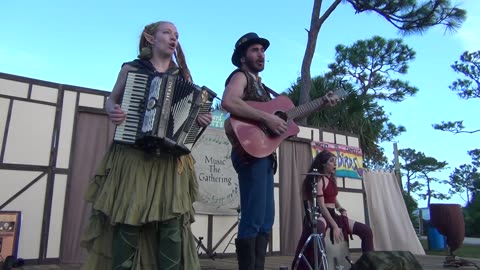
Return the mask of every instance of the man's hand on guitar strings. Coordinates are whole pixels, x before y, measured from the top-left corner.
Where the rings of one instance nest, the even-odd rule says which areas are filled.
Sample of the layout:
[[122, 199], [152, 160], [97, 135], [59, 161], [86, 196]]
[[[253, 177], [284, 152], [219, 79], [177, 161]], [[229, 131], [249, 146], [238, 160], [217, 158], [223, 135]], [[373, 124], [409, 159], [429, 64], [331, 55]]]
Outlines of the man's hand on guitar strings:
[[329, 91], [322, 99], [326, 106], [331, 107], [336, 106], [340, 98], [331, 91]]
[[268, 129], [277, 135], [279, 135], [285, 133], [287, 130], [287, 125], [286, 121], [275, 115], [271, 114], [269, 114], [264, 121], [264, 125], [266, 125]]

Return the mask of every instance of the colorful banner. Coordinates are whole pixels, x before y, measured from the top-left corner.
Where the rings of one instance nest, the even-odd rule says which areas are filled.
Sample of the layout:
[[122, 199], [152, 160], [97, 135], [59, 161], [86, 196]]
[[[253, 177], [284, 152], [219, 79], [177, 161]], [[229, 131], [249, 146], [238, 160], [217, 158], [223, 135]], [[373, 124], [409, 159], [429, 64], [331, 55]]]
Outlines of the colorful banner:
[[239, 193], [238, 178], [231, 162], [231, 145], [226, 136], [223, 128], [223, 124], [226, 114], [220, 111], [214, 111], [211, 125], [208, 127], [192, 149], [192, 155], [195, 161], [195, 166], [198, 184], [199, 184], [199, 200], [193, 204], [197, 214], [223, 215], [238, 215], [236, 210], [239, 206]]
[[336, 172], [336, 177], [345, 177], [357, 179], [363, 179], [363, 164], [362, 151], [360, 148], [343, 145], [336, 144], [324, 142], [318, 142], [314, 141], [311, 143], [312, 147], [312, 153], [313, 157], [314, 157], [323, 150], [327, 150], [335, 154], [337, 163]]
[[209, 128], [213, 128], [222, 129], [223, 131], [224, 125], [224, 121], [228, 118], [229, 114], [229, 113], [223, 111], [217, 110], [212, 112], [212, 121], [210, 125], [209, 124]]

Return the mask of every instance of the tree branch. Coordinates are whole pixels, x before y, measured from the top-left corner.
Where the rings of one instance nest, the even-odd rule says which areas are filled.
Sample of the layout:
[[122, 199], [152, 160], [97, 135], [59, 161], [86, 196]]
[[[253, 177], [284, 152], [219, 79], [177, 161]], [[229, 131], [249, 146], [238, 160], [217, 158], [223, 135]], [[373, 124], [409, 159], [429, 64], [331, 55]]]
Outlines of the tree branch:
[[465, 19], [466, 11], [450, 5], [449, 1], [440, 0], [428, 1], [421, 6], [417, 6], [416, 1], [378, 1], [356, 0], [347, 0], [353, 7], [357, 13], [368, 12], [374, 12], [381, 16], [387, 21], [405, 34], [424, 31], [430, 27], [441, 24], [446, 26], [447, 30], [454, 30], [458, 28]]
[[320, 24], [320, 25], [324, 23], [324, 22], [331, 14], [341, 2], [341, 0], [336, 0], [336, 1], [331, 4], [331, 5], [320, 18], [318, 21]]
[[476, 130], [471, 131], [467, 131], [461, 130], [453, 132], [454, 131], [451, 131], [455, 134], [463, 133], [472, 134], [478, 132], [480, 132], [480, 129], [478, 129]]
[[433, 128], [438, 130], [450, 132], [454, 134], [458, 134], [463, 133], [472, 134], [478, 132], [480, 132], [480, 129], [467, 131], [469, 130], [464, 130], [463, 120], [459, 120], [461, 121], [450, 122], [446, 122], [442, 121], [442, 123], [438, 124], [432, 124]]
[[[307, 44], [305, 54], [302, 63], [301, 71], [300, 88], [301, 89], [299, 101], [300, 105], [305, 103], [310, 100], [310, 93], [312, 86], [312, 82], [311, 75], [310, 71], [313, 58], [315, 51], [318, 34], [322, 25], [336, 7], [340, 4], [342, 0], [335, 0], [325, 13], [320, 17], [320, 13], [321, 7], [323, 0], [314, 0], [314, 6], [312, 11], [312, 15], [310, 27], [308, 34]], [[299, 119], [298, 124], [306, 124], [306, 118], [302, 119]]]

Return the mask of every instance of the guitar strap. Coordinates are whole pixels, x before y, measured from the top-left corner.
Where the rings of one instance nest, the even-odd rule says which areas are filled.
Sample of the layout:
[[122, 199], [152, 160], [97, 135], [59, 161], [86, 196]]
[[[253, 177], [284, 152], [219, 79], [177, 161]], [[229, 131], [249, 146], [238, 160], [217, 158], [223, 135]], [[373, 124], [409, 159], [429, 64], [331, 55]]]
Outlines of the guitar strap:
[[262, 83], [262, 85], [267, 91], [268, 92], [274, 96], [275, 97], [277, 97], [281, 95], [279, 94], [270, 88], [266, 86], [266, 85]]
[[268, 87], [263, 83], [261, 83], [261, 86], [259, 86], [257, 81], [255, 77], [250, 73], [246, 71], [242, 70], [245, 74], [247, 77], [247, 82], [250, 77], [251, 81], [252, 79], [256, 88], [262, 87], [268, 93], [276, 97], [280, 96], [280, 94], [279, 94], [270, 88]]
[[[254, 87], [258, 89], [256, 90], [262, 89], [266, 94], [270, 94], [276, 97], [281, 96], [273, 90], [266, 86], [265, 84], [261, 83], [261, 87], [258, 83], [258, 82], [254, 76], [250, 73], [246, 71], [242, 70], [239, 71], [245, 72], [244, 73], [247, 79], [247, 85], [249, 85], [248, 80], [253, 80]], [[278, 165], [278, 161], [277, 157], [276, 152], [274, 152], [270, 155], [273, 161], [273, 174], [276, 174], [277, 169]], [[248, 159], [249, 154], [247, 153], [243, 150], [244, 152], [243, 158]], [[271, 99], [270, 95], [269, 97], [268, 95], [268, 99]]]

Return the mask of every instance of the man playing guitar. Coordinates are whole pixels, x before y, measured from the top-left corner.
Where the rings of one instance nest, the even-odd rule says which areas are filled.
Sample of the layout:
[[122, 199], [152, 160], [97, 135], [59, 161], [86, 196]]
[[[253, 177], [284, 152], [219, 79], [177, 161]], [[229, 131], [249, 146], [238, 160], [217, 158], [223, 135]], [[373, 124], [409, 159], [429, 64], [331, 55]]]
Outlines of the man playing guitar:
[[[275, 150], [284, 138], [298, 134], [298, 128], [292, 120], [305, 116], [308, 112], [304, 110], [288, 112], [281, 116], [269, 111], [266, 107], [275, 107], [276, 101], [282, 102], [277, 106], [286, 105], [285, 109], [291, 109], [293, 103], [283, 96], [277, 97], [273, 101], [269, 94], [276, 94], [261, 82], [259, 74], [264, 69], [265, 59], [265, 51], [270, 45], [268, 40], [260, 37], [255, 33], [247, 33], [236, 42], [232, 62], [238, 69], [232, 72], [226, 81], [226, 88], [223, 95], [222, 107], [232, 115], [225, 123], [225, 131], [232, 145], [231, 159], [239, 179], [241, 216], [236, 243], [237, 258], [240, 270], [257, 270], [264, 269], [265, 256], [268, 242], [274, 221], [274, 181], [273, 177], [276, 167], [276, 161]], [[319, 107], [334, 106], [338, 98], [331, 92], [317, 101]], [[270, 148], [263, 148], [267, 143], [267, 139], [275, 141]], [[241, 139], [242, 130], [251, 138]], [[259, 153], [255, 153], [254, 149], [264, 149]]]

